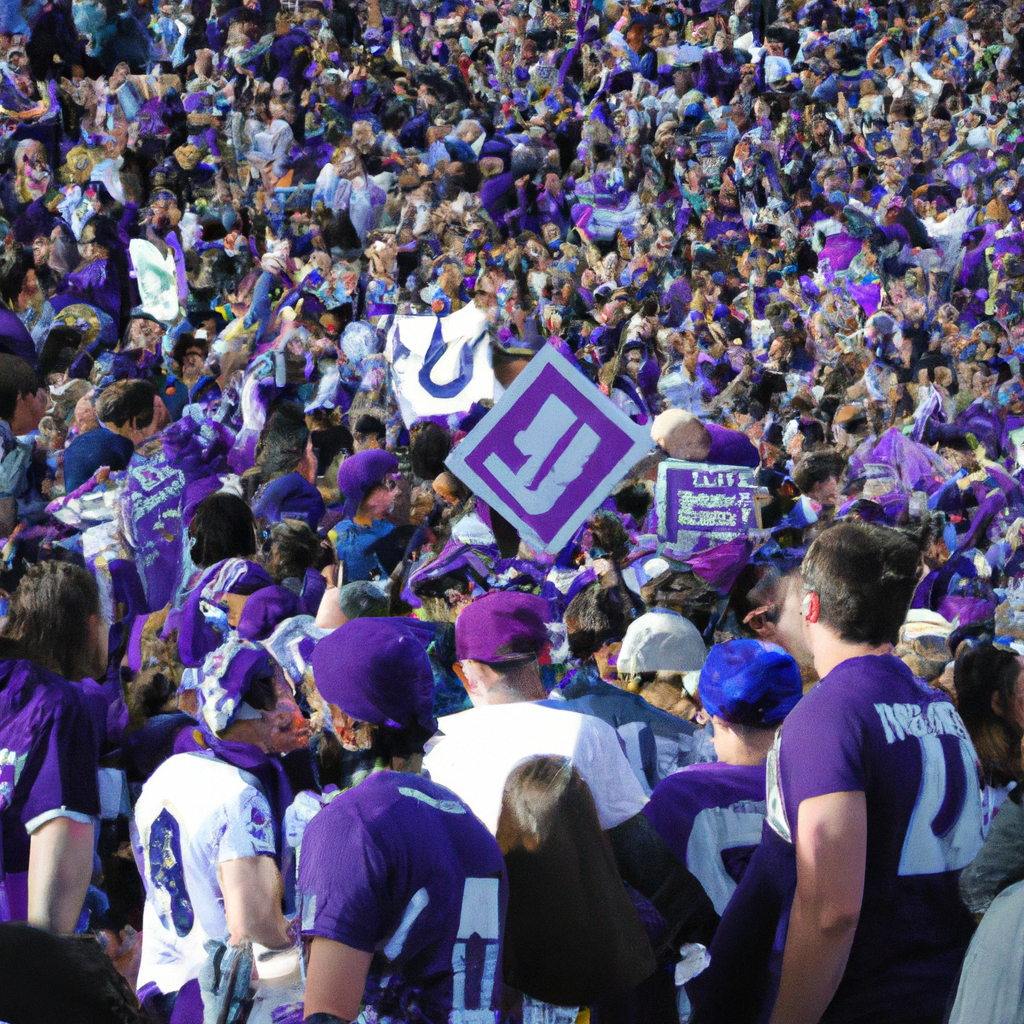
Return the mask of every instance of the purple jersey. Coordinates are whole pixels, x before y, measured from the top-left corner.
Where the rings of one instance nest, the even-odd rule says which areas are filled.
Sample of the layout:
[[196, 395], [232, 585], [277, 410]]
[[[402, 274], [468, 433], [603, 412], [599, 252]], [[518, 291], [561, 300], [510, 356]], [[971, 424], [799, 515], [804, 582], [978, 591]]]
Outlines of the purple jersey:
[[[843, 661], [807, 694], [787, 718], [768, 762], [767, 819], [764, 837], [723, 919], [711, 950], [712, 968], [686, 987], [694, 1004], [693, 1022], [767, 1020], [778, 984], [782, 951], [796, 879], [794, 843], [801, 801], [836, 792], [863, 791], [867, 806], [867, 837], [864, 893], [860, 917], [843, 980], [822, 1020], [828, 1024], [889, 1024], [940, 1021], [974, 924], [959, 895], [958, 872], [971, 861], [981, 846], [981, 806], [974, 751], [962, 721], [947, 696], [915, 679], [904, 663], [891, 656], [867, 656]], [[722, 983], [741, 969], [749, 984], [728, 989]], [[765, 1005], [754, 1007], [747, 990], [769, 994]]]
[[492, 1022], [501, 1000], [500, 942], [507, 900], [507, 884], [501, 851], [487, 829], [452, 792], [420, 776], [384, 771], [373, 775], [323, 808], [308, 825], [301, 846], [299, 879], [304, 934], [335, 940], [358, 950], [376, 953], [365, 988], [366, 1021], [391, 1020], [445, 1024], [450, 1020]]
[[667, 777], [657, 785], [643, 811], [666, 844], [697, 878], [721, 916], [760, 840], [766, 810], [766, 777], [764, 765], [734, 765], [722, 763], [693, 764]]
[[56, 816], [90, 817], [100, 815], [97, 775], [99, 740], [94, 723], [85, 708], [82, 693], [74, 684], [25, 660], [0, 660], [0, 869], [0, 881], [5, 875], [10, 919], [25, 920], [30, 832]]

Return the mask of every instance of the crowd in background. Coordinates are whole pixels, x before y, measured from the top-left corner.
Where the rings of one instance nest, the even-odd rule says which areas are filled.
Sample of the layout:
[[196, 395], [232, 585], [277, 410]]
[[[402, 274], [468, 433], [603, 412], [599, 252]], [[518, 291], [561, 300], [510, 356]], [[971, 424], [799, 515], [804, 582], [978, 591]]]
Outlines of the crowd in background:
[[[966, 1023], [1024, 1021], [1024, 813], [1021, 809], [1024, 627], [1024, 8], [1018, 0], [735, 0], [543, 0], [471, 3], [379, 0], [34, 0], [0, 7], [0, 1021], [277, 1021], [460, 1024]], [[445, 463], [531, 361], [551, 347], [650, 438], [651, 448], [559, 551], [540, 550]], [[668, 550], [654, 486], [665, 460], [744, 468], [756, 474], [758, 529]]]

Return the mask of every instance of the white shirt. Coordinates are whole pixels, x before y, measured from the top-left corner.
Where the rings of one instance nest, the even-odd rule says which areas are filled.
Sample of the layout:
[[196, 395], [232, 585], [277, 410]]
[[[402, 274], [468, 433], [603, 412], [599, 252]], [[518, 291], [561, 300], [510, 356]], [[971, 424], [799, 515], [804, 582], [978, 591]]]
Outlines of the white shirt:
[[442, 737], [425, 757], [424, 766], [433, 781], [454, 791], [492, 832], [496, 834], [505, 782], [512, 769], [525, 758], [536, 755], [569, 756], [592, 791], [602, 829], [611, 829], [640, 813], [647, 799], [623, 752], [617, 734], [611, 726], [596, 717], [528, 702], [477, 707], [439, 720]]
[[187, 753], [174, 756], [164, 762], [144, 785], [135, 810], [133, 841], [146, 892], [139, 986], [154, 982], [163, 994], [175, 993], [188, 981], [197, 977], [206, 957], [204, 942], [209, 938], [225, 938], [227, 927], [217, 869], [221, 862], [276, 853], [270, 804], [250, 774], [205, 754]]

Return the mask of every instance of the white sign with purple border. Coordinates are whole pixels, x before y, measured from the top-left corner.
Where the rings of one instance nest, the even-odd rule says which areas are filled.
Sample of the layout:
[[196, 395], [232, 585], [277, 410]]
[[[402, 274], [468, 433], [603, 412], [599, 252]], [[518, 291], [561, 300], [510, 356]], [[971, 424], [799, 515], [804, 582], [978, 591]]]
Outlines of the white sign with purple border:
[[534, 550], [559, 552], [629, 470], [653, 448], [648, 429], [635, 424], [553, 346], [544, 345], [491, 410], [449, 456], [446, 466], [482, 499], [517, 527], [521, 536]]

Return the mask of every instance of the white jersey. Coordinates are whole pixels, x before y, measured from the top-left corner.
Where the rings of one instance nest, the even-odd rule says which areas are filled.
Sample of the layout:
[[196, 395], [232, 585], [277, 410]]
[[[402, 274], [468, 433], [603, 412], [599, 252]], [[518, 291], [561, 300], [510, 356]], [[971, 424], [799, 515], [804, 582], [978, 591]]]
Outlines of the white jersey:
[[505, 782], [512, 769], [525, 758], [536, 755], [556, 755], [570, 757], [591, 789], [602, 828], [610, 829], [637, 815], [648, 801], [622, 750], [618, 736], [612, 727], [596, 717], [528, 702], [477, 707], [439, 720], [439, 727], [443, 735], [427, 755], [423, 763], [432, 780], [458, 794], [492, 832], [496, 833]]
[[139, 988], [153, 982], [166, 995], [177, 991], [188, 981], [197, 977], [206, 957], [204, 944], [208, 938], [225, 938], [227, 927], [218, 873], [221, 862], [276, 853], [270, 804], [251, 775], [212, 756], [198, 753], [183, 753], [166, 760], [145, 783], [135, 809], [135, 850], [146, 892]]

